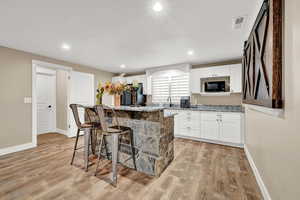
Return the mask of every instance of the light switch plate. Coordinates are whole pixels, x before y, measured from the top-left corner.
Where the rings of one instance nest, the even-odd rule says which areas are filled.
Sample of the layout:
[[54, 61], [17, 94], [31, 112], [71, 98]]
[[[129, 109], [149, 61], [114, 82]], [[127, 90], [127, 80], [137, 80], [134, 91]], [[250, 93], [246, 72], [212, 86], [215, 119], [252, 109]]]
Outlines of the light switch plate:
[[31, 104], [32, 102], [32, 98], [30, 97], [24, 97], [24, 103], [27, 104]]

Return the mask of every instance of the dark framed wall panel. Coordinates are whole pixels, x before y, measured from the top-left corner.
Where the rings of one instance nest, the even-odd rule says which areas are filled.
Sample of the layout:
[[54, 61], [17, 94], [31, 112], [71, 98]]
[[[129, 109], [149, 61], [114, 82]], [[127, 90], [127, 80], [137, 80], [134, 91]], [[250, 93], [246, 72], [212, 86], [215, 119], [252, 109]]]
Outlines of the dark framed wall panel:
[[244, 43], [243, 67], [243, 103], [252, 104], [273, 108], [283, 108], [282, 93], [282, 0], [265, 0], [256, 19], [254, 26], [247, 41]]

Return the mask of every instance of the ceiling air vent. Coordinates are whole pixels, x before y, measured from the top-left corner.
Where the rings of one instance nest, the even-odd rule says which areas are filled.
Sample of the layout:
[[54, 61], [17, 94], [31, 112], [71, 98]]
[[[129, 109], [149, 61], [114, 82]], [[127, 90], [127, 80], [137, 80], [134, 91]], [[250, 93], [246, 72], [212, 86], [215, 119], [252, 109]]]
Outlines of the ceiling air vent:
[[233, 19], [233, 27], [234, 29], [238, 29], [242, 28], [243, 24], [245, 23], [246, 17], [247, 16], [240, 16], [238, 17], [237, 17]]

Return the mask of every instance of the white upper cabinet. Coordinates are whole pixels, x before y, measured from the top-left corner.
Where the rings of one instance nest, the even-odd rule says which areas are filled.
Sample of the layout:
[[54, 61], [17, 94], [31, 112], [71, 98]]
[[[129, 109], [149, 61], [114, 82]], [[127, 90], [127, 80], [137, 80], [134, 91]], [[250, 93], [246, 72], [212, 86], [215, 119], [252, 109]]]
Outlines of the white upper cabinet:
[[241, 79], [242, 69], [241, 64], [237, 64], [235, 65], [227, 65], [223, 66], [211, 67], [202, 68], [192, 69], [190, 73], [190, 82], [191, 92], [195, 94], [200, 94], [201, 92], [201, 78], [220, 77], [230, 77], [230, 91], [233, 93], [241, 93], [242, 89], [242, 77]]
[[216, 67], [212, 67], [208, 68], [205, 69], [209, 69], [208, 72], [207, 76], [205, 77], [219, 77], [230, 76], [230, 68], [227, 66], [220, 66]]
[[201, 78], [218, 77], [230, 76], [230, 68], [227, 66], [220, 66], [218, 67], [212, 67], [204, 68], [192, 69], [190, 73], [190, 79], [191, 93], [198, 93], [198, 95], [201, 91]]
[[242, 91], [242, 66], [241, 64], [237, 64], [235, 65], [231, 65], [230, 68], [230, 84], [231, 92], [234, 93], [241, 93]]
[[126, 82], [126, 78], [125, 77], [117, 76], [116, 77], [112, 77], [112, 83], [118, 83], [116, 82], [125, 83]]
[[192, 71], [191, 69], [190, 76], [190, 87], [191, 93], [200, 93], [200, 80], [201, 76], [202, 72], [201, 74], [201, 69], [193, 69]]

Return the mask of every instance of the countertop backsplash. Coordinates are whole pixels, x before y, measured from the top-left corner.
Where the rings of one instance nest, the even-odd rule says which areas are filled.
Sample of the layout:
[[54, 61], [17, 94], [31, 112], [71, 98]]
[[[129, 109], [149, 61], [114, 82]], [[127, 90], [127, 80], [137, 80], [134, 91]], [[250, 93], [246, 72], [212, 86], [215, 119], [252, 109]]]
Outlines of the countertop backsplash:
[[242, 96], [239, 92], [238, 94], [231, 94], [228, 96], [202, 96], [199, 94], [192, 94], [191, 100], [191, 104], [196, 105], [202, 104], [203, 105], [242, 105]]
[[[242, 95], [240, 94], [232, 94], [228, 96], [202, 96], [199, 94], [192, 94], [191, 99], [191, 104], [194, 105], [240, 105], [238, 106], [242, 105]], [[146, 105], [152, 106], [152, 97], [151, 95], [147, 95], [147, 100]]]

